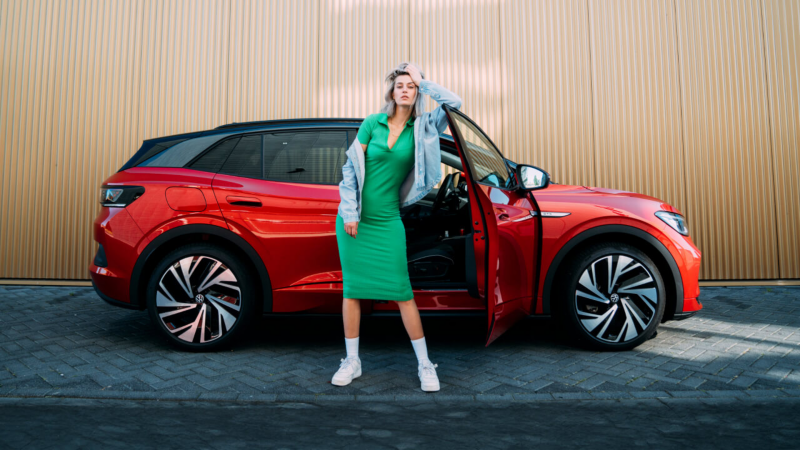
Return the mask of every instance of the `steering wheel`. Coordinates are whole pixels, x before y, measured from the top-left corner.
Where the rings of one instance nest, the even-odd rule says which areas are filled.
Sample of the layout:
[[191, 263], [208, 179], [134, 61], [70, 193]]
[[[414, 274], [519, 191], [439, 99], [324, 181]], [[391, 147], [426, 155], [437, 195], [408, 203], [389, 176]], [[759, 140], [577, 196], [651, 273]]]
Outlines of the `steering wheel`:
[[435, 213], [442, 205], [449, 194], [449, 193], [455, 191], [454, 182], [455, 173], [450, 173], [445, 177], [439, 190], [434, 200], [433, 204], [432, 213]]

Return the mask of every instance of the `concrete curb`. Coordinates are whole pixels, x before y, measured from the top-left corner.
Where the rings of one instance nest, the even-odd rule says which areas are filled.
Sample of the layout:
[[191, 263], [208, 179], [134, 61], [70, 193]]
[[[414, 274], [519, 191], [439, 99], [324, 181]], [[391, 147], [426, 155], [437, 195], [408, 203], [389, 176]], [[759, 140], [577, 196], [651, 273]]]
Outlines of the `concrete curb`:
[[55, 398], [97, 400], [129, 400], [205, 402], [223, 402], [248, 404], [269, 403], [316, 403], [339, 402], [427, 402], [447, 403], [470, 402], [501, 403], [525, 403], [575, 401], [673, 399], [723, 399], [746, 400], [751, 399], [800, 398], [800, 389], [772, 390], [684, 391], [598, 392], [574, 393], [511, 394], [497, 395], [480, 394], [472, 395], [460, 395], [429, 393], [412, 393], [404, 395], [387, 395], [271, 394], [208, 393], [198, 394], [171, 392], [127, 392], [89, 391], [77, 389], [29, 389], [18, 392], [8, 392], [0, 394], [0, 404], [5, 404], [14, 399], [51, 399]]

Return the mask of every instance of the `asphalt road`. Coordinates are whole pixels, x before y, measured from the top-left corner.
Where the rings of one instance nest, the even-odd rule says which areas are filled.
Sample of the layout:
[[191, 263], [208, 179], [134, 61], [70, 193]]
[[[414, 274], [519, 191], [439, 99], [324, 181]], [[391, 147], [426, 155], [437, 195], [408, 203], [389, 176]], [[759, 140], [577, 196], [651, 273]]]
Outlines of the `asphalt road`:
[[675, 448], [797, 448], [800, 441], [800, 422], [796, 413], [800, 398], [779, 398], [763, 400], [706, 399], [592, 400], [587, 401], [418, 403], [414, 402], [385, 402], [269, 403], [250, 405], [226, 402], [177, 402], [148, 400], [30, 399], [0, 399], [0, 441], [4, 448], [134, 448], [177, 447], [203, 449], [256, 447], [274, 449], [327, 448], [378, 448], [495, 449], [518, 448], [621, 448], [644, 447], [664, 449]]

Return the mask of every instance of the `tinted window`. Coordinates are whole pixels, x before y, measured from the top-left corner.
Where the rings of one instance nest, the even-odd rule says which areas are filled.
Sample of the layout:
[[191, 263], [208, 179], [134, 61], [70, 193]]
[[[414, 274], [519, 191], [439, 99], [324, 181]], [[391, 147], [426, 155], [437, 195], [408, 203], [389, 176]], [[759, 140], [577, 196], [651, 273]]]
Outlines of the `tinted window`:
[[196, 160], [188, 165], [187, 167], [192, 169], [216, 173], [221, 168], [240, 139], [239, 137], [233, 137], [235, 138], [228, 139], [218, 144], [202, 155]]
[[320, 184], [338, 184], [342, 179], [342, 167], [346, 161], [345, 152], [348, 146], [347, 131], [307, 131], [272, 133], [264, 135], [264, 178], [268, 180]]
[[219, 134], [199, 137], [183, 141], [172, 146], [166, 150], [144, 161], [140, 166], [157, 167], [184, 167], [185, 165], [210, 146], [224, 138], [230, 136], [230, 134]]
[[188, 139], [185, 138], [179, 138], [160, 142], [153, 144], [145, 153], [138, 157], [136, 161], [131, 164], [131, 166], [135, 166], [141, 163], [141, 162], [149, 159], [169, 148]]
[[460, 114], [454, 111], [451, 115], [466, 146], [464, 152], [476, 181], [483, 184], [504, 188], [511, 187], [514, 183], [504, 159], [483, 132]]
[[262, 178], [262, 168], [261, 135], [249, 135], [241, 138], [227, 159], [219, 172], [226, 174], [251, 178]]

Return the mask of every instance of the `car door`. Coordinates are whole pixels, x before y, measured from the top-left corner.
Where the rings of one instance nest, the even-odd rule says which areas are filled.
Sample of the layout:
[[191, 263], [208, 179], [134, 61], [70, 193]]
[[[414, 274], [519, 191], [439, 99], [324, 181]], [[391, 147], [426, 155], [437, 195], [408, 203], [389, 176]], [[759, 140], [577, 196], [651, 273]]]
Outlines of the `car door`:
[[459, 111], [445, 106], [451, 130], [465, 169], [472, 215], [473, 235], [472, 242], [474, 250], [479, 295], [486, 300], [488, 328], [486, 342], [487, 346], [519, 320], [529, 315], [533, 307], [537, 284], [536, 268], [539, 240], [538, 208], [532, 195], [527, 191], [519, 189], [513, 172], [488, 136], [470, 119]]
[[230, 229], [257, 241], [269, 273], [273, 291], [273, 312], [287, 312], [305, 310], [317, 312], [341, 311], [341, 272], [335, 229], [339, 200], [338, 184], [342, 176], [341, 169], [346, 159], [345, 151], [349, 142], [347, 129], [307, 129], [261, 133], [243, 136], [213, 180], [213, 188], [224, 217]]

